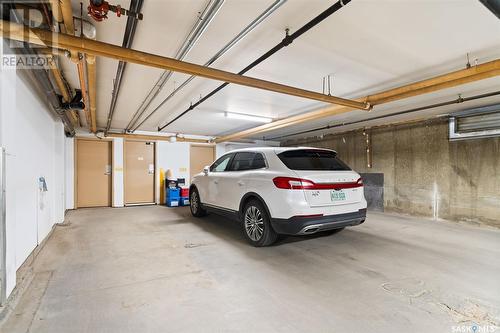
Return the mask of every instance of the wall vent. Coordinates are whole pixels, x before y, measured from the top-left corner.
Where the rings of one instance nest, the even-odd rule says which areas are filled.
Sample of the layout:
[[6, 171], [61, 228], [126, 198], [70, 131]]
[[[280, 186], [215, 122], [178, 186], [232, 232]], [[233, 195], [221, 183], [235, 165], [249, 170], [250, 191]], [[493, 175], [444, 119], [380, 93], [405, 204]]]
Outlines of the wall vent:
[[480, 138], [500, 136], [500, 104], [478, 108], [466, 110], [451, 114], [449, 120], [449, 140], [458, 140]]

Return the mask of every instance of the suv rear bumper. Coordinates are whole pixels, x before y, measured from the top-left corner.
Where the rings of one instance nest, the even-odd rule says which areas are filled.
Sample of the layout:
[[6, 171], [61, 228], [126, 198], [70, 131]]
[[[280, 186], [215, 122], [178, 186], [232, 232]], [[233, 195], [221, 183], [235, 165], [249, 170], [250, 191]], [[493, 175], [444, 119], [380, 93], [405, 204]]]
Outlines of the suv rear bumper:
[[271, 221], [272, 226], [275, 232], [279, 234], [294, 235], [303, 235], [312, 234], [317, 232], [341, 228], [348, 226], [353, 226], [358, 225], [364, 222], [366, 218], [366, 207], [365, 209], [361, 209], [356, 212], [318, 217], [294, 217], [287, 219], [282, 219], [272, 218]]

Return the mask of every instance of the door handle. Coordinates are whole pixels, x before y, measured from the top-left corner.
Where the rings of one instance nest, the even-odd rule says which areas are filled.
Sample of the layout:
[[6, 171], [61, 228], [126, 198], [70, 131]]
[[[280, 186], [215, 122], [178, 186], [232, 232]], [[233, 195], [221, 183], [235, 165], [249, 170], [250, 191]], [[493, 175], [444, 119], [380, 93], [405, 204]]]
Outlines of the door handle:
[[236, 183], [240, 186], [243, 186], [244, 184], [244, 182], [243, 181], [239, 181]]
[[217, 184], [218, 184], [218, 180], [214, 180], [214, 183]]

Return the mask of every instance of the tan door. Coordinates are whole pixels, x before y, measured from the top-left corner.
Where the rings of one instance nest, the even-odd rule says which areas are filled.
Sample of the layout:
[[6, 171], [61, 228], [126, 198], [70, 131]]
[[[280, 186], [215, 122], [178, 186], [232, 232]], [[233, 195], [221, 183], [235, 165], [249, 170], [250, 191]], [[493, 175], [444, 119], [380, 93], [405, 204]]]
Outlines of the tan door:
[[213, 146], [203, 146], [191, 145], [190, 150], [190, 176], [192, 180], [193, 176], [203, 171], [203, 168], [208, 165], [212, 164], [215, 158], [215, 151]]
[[125, 204], [155, 203], [154, 192], [155, 159], [154, 150], [154, 142], [134, 141], [125, 141]]
[[77, 207], [99, 207], [111, 205], [111, 141], [104, 141], [77, 139], [77, 152], [76, 156], [77, 168], [77, 182], [76, 186], [77, 190]]

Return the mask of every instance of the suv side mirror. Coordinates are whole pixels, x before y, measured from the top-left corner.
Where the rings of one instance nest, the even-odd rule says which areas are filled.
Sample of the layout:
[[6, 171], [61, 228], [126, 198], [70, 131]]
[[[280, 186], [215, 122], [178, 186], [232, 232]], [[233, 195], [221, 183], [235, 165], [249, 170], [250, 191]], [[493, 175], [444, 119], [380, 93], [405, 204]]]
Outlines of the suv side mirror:
[[205, 166], [203, 169], [203, 171], [204, 175], [208, 175], [210, 167], [209, 169], [209, 166]]

